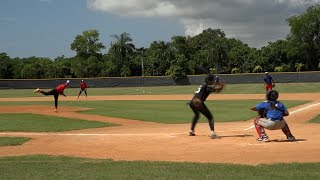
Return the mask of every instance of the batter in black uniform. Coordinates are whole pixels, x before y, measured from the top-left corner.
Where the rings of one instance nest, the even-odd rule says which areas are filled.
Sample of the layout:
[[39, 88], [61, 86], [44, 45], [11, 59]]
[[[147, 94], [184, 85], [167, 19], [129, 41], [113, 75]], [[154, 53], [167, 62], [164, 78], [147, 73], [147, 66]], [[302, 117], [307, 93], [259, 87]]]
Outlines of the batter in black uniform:
[[205, 104], [204, 103], [211, 92], [220, 92], [223, 88], [223, 83], [220, 87], [220, 83], [217, 87], [218, 81], [216, 84], [215, 81], [215, 77], [214, 75], [210, 73], [206, 78], [204, 84], [201, 85], [195, 93], [191, 101], [190, 102], [190, 107], [193, 111], [195, 116], [193, 117], [190, 130], [189, 133], [190, 136], [195, 136], [195, 132], [194, 132], [196, 124], [197, 124], [200, 117], [200, 113], [202, 114], [208, 119], [209, 125], [211, 132], [210, 136], [214, 139], [218, 137], [217, 136], [214, 131], [214, 118], [212, 114]]

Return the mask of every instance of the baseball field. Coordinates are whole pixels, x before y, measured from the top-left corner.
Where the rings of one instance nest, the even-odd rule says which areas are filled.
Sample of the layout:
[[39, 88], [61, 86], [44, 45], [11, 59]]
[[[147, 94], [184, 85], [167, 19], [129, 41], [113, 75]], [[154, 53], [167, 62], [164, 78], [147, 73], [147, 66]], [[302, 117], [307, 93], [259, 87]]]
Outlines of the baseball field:
[[286, 119], [293, 134], [298, 140], [294, 142], [288, 142], [281, 130], [267, 131], [271, 141], [266, 143], [256, 141], [257, 135], [252, 125], [256, 114], [249, 109], [265, 99], [263, 84], [228, 85], [222, 93], [209, 95], [206, 104], [213, 113], [215, 120], [215, 127], [217, 134], [222, 138], [216, 139], [211, 139], [207, 120], [202, 116], [196, 128], [196, 136], [188, 136], [191, 120], [194, 114], [186, 104], [192, 97], [198, 86], [146, 87], [114, 88], [88, 88], [88, 97], [82, 96], [77, 100], [78, 89], [65, 89], [66, 97], [60, 96], [58, 113], [54, 112], [53, 97], [34, 93], [32, 89], [8, 90], [0, 90], [0, 179], [223, 179], [320, 179], [320, 133], [320, 83], [278, 83], [276, 88], [280, 93], [279, 100], [285, 104], [289, 110], [290, 114]]

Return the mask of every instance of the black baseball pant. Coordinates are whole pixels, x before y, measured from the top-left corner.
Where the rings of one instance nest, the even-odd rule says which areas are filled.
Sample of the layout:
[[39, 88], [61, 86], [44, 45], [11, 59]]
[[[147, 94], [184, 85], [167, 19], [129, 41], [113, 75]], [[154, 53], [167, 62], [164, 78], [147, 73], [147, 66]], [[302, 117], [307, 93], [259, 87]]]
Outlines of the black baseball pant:
[[87, 93], [86, 89], [80, 89], [80, 91], [78, 95], [78, 98], [80, 96], [83, 91], [84, 91], [87, 98]]
[[208, 120], [210, 129], [212, 131], [214, 131], [214, 122], [212, 113], [210, 111], [204, 103], [201, 103], [197, 108], [191, 100], [190, 105], [190, 107], [193, 111], [195, 116], [193, 117], [191, 126], [191, 130], [195, 131], [194, 130], [196, 125], [197, 124], [200, 117], [200, 113], [204, 115]]
[[41, 91], [39, 92], [47, 96], [49, 95], [53, 95], [54, 97], [55, 103], [55, 107], [57, 110], [58, 104], [58, 100], [59, 94], [55, 89], [51, 89], [53, 90], [47, 92]]

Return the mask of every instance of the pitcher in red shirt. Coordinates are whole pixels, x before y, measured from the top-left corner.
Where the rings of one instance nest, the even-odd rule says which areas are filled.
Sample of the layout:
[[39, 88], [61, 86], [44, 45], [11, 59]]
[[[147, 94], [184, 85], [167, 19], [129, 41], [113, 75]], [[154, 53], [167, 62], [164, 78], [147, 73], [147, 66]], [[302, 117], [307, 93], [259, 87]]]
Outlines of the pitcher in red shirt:
[[87, 85], [84, 81], [83, 79], [80, 85], [80, 91], [77, 98], [77, 100], [83, 91], [84, 91], [87, 98]]
[[46, 92], [38, 88], [35, 91], [34, 89], [34, 93], [40, 92], [41, 93], [46, 96], [51, 95], [55, 96], [54, 97], [55, 103], [55, 112], [57, 112], [58, 102], [58, 98], [60, 94], [66, 97], [66, 95], [64, 93], [64, 89], [69, 85], [70, 81], [68, 80], [67, 79], [66, 83], [60, 85], [56, 87], [50, 91]]

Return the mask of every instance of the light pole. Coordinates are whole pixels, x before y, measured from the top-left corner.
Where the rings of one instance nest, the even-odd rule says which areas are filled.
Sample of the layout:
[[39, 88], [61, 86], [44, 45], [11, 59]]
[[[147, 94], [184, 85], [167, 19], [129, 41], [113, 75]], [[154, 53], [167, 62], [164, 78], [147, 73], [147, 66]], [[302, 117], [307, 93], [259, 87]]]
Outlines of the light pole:
[[142, 77], [145, 75], [144, 74], [144, 48], [142, 48], [141, 51], [142, 56], [141, 61]]

